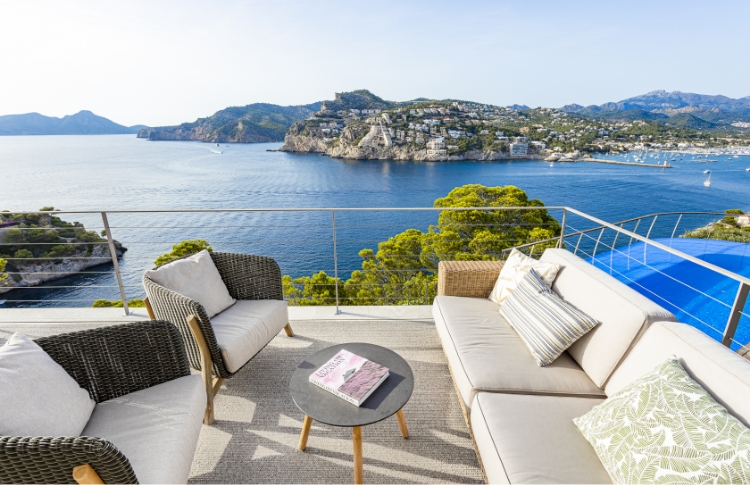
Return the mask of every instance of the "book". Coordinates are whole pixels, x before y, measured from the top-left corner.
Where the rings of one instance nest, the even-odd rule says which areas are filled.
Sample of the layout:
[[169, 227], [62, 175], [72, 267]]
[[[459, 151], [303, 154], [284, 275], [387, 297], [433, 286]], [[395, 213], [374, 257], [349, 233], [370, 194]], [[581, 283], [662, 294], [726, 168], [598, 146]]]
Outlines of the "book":
[[389, 369], [362, 357], [342, 349], [331, 359], [310, 375], [309, 382], [357, 406], [361, 405], [389, 376]]

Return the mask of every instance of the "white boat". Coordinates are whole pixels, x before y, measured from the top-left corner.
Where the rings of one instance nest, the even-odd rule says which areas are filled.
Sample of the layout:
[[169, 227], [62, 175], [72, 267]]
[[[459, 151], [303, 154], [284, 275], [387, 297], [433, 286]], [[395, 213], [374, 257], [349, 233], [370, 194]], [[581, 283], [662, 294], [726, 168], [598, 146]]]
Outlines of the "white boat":
[[711, 183], [711, 171], [709, 170], [707, 170], [702, 173], [707, 174], [708, 174], [708, 176], [704, 182], [703, 185], [706, 187], [710, 187]]
[[750, 172], [750, 168], [746, 168], [745, 170], [746, 172]]

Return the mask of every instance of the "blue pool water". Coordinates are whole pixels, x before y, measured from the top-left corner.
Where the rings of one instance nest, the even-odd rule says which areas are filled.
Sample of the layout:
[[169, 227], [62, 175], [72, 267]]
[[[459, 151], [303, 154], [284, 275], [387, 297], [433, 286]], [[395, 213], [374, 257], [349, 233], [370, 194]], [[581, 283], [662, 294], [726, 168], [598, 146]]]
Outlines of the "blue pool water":
[[[695, 326], [717, 340], [721, 340], [739, 284], [734, 280], [672, 255], [655, 247], [637, 243], [605, 253], [597, 254], [595, 258], [588, 257], [588, 261], [674, 313], [680, 321]], [[746, 277], [750, 277], [750, 244], [712, 240], [666, 238], [655, 240], [675, 249]], [[734, 349], [750, 341], [750, 318], [745, 311], [735, 336]]]

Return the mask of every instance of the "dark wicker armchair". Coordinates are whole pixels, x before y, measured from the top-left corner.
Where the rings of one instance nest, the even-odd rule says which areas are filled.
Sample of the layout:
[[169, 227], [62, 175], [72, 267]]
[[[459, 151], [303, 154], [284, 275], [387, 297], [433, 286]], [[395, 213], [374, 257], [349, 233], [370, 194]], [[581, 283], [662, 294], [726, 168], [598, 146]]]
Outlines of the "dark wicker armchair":
[[[181, 335], [173, 325], [163, 320], [125, 324], [41, 338], [35, 341], [83, 387], [97, 403], [119, 397], [188, 375], [190, 370]], [[95, 437], [38, 437], [0, 436], [0, 483], [73, 483], [74, 469], [79, 473], [92, 468], [104, 483], [139, 483], [129, 461], [110, 441]]]
[[[182, 334], [191, 366], [202, 373], [208, 397], [204, 424], [211, 424], [214, 420], [214, 410], [213, 401], [224, 380], [233, 376], [250, 361], [248, 360], [239, 368], [231, 371], [227, 368], [210, 319], [204, 308], [199, 302], [168, 289], [144, 275], [143, 282], [147, 295], [145, 302], [150, 318], [167, 320], [174, 323]], [[232, 298], [239, 300], [283, 300], [283, 294], [280, 268], [274, 259], [262, 256], [217, 252], [210, 252], [211, 257]], [[284, 327], [286, 333], [290, 338], [294, 335], [291, 327], [287, 321]]]

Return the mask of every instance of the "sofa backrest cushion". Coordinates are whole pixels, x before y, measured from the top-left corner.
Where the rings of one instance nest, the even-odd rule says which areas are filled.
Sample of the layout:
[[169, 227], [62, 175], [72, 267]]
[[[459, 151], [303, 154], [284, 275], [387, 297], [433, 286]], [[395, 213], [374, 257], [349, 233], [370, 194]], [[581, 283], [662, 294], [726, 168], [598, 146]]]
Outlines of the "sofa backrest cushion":
[[204, 308], [209, 318], [232, 306], [236, 301], [230, 294], [218, 271], [208, 251], [203, 250], [188, 257], [176, 260], [152, 270], [146, 271], [146, 276], [156, 283], [168, 289], [199, 302]]
[[655, 321], [675, 321], [675, 317], [668, 311], [603, 271], [568, 251], [563, 249], [547, 249], [539, 260], [547, 262], [558, 263], [562, 266], [552, 287], [553, 291], [580, 310], [600, 322], [594, 329], [586, 334], [568, 349], [569, 353], [598, 387], [603, 388], [612, 373], [646, 328]]
[[676, 356], [689, 375], [711, 394], [713, 398], [747, 426], [750, 422], [750, 362], [724, 346], [699, 330], [688, 325], [676, 322], [659, 322], [650, 326], [626, 358], [614, 373], [605, 388], [606, 395], [612, 395], [632, 382], [649, 372], [672, 355]]
[[95, 407], [95, 402], [86, 390], [81, 388], [75, 380], [37, 344], [28, 337], [20, 333], [14, 333], [0, 349], [0, 435], [13, 436], [79, 436], [88, 422]]

